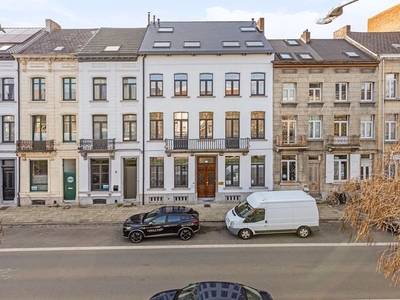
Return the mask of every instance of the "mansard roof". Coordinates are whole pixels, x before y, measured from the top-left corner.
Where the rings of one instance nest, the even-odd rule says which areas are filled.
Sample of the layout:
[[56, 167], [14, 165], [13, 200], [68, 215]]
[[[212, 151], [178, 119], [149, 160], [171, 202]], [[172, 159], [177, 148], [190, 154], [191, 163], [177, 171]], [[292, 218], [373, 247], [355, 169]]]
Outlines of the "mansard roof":
[[[302, 39], [288, 39], [284, 40], [269, 40], [269, 41], [274, 49], [275, 57], [274, 63], [285, 64], [329, 64], [376, 63], [376, 59], [361, 50], [350, 43], [343, 39], [310, 39], [306, 42]], [[296, 45], [293, 41], [297, 41]]]
[[34, 55], [39, 54], [43, 55], [54, 54], [74, 54], [78, 52], [89, 40], [99, 29], [58, 29], [50, 32], [47, 32], [43, 37], [21, 53], [24, 54], [30, 54]]
[[377, 55], [388, 54], [400, 54], [400, 32], [353, 32], [349, 31], [347, 34], [348, 38], [349, 38], [372, 52]]
[[146, 30], [146, 28], [100, 28], [96, 33], [82, 48], [76, 55], [79, 61], [86, 60], [137, 60], [138, 52], [141, 43]]
[[148, 25], [146, 33], [139, 51], [140, 54], [187, 54], [191, 55], [212, 54], [243, 54], [258, 53], [271, 54], [273, 50], [263, 33], [257, 26], [256, 21], [181, 21], [177, 22], [167, 21], [153, 22]]

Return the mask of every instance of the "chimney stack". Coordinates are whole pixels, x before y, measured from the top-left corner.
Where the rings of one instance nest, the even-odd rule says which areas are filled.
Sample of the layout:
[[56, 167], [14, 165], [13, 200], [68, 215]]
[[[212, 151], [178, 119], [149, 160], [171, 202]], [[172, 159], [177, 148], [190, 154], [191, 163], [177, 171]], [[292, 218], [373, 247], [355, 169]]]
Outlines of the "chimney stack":
[[348, 36], [351, 31], [351, 26], [349, 25], [347, 25], [337, 30], [333, 33], [333, 38], [336, 39], [343, 39], [347, 36]]
[[50, 33], [52, 33], [57, 30], [60, 30], [61, 28], [61, 26], [52, 20], [51, 19], [47, 19], [45, 20], [46, 24], [46, 31]]
[[307, 30], [309, 29], [306, 29], [301, 36], [301, 38], [305, 43], [309, 43], [311, 40], [311, 33]]
[[264, 32], [264, 18], [262, 17], [257, 20], [257, 25], [258, 29], [262, 32]]

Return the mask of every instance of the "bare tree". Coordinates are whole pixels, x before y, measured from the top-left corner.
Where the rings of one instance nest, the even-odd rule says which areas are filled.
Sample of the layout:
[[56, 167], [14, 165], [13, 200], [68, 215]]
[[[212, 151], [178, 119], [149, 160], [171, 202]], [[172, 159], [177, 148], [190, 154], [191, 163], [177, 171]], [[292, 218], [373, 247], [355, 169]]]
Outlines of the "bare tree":
[[[400, 220], [400, 174], [395, 175], [382, 172], [382, 168], [378, 167], [380, 172], [376, 172], [369, 178], [363, 180], [355, 179], [348, 181], [341, 186], [348, 196], [348, 200], [344, 211], [343, 220], [344, 224], [350, 224], [355, 234], [356, 241], [361, 241], [374, 242], [370, 231], [375, 228], [386, 232], [388, 222], [395, 220]], [[386, 278], [390, 277], [392, 284], [396, 285], [400, 280], [400, 235], [393, 235], [393, 241], [382, 253], [377, 263], [377, 271], [382, 274]], [[385, 166], [398, 164], [400, 156], [400, 141], [385, 155]]]

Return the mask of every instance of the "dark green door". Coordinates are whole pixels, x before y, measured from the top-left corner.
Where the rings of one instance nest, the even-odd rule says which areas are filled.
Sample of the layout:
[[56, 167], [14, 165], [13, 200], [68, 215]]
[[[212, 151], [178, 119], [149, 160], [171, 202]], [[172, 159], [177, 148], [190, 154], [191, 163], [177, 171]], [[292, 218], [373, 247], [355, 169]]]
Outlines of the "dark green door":
[[64, 172], [64, 200], [75, 200], [76, 192], [76, 172]]

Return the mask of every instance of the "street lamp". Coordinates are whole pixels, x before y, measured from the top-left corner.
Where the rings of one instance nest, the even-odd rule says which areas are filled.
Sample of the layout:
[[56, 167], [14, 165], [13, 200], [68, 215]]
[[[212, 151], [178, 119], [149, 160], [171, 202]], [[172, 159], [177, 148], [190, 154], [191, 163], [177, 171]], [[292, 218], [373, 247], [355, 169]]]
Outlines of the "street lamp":
[[323, 25], [331, 23], [332, 21], [338, 17], [343, 14], [343, 7], [358, 1], [359, 0], [351, 0], [340, 3], [338, 6], [332, 8], [327, 14], [325, 17], [317, 19], [316, 22], [316, 24]]

